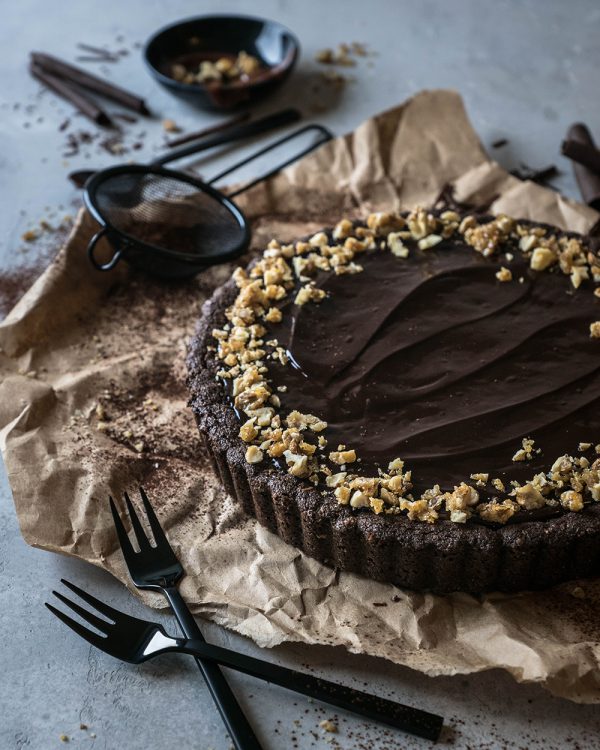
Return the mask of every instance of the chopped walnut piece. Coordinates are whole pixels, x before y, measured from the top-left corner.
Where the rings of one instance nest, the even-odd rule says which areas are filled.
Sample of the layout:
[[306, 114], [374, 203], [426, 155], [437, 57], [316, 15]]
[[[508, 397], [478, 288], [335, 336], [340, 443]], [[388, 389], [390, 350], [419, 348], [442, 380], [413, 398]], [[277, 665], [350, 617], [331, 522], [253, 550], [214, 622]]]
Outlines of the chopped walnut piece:
[[505, 486], [503, 482], [499, 478], [496, 478], [492, 479], [492, 484], [494, 488], [500, 492], [504, 492], [505, 490]]
[[530, 266], [533, 270], [542, 271], [558, 261], [558, 256], [551, 249], [544, 247], [536, 247], [531, 255]]
[[310, 284], [308, 284], [300, 288], [294, 300], [295, 304], [302, 306], [310, 301], [319, 302], [325, 298], [326, 292]]
[[424, 498], [415, 501], [411, 501], [403, 499], [400, 504], [401, 510], [406, 510], [409, 520], [418, 520], [423, 522], [432, 523], [438, 518], [438, 514], [428, 503]]
[[251, 464], [260, 463], [263, 459], [263, 453], [257, 446], [251, 445], [246, 450], [245, 458], [247, 462]]
[[522, 448], [516, 451], [512, 458], [512, 461], [516, 462], [528, 460], [532, 458], [534, 444], [534, 440], [526, 438], [522, 439]]
[[513, 279], [512, 273], [510, 269], [503, 266], [497, 271], [495, 275], [497, 279], [501, 282], [509, 282]]
[[302, 478], [307, 477], [310, 473], [309, 461], [307, 456], [300, 453], [295, 453], [290, 450], [286, 450], [283, 454], [286, 460], [288, 471], [291, 475]]
[[435, 234], [430, 234], [423, 238], [418, 241], [418, 245], [419, 249], [424, 250], [430, 249], [438, 244], [443, 241], [443, 237], [439, 235]]
[[265, 316], [265, 320], [271, 323], [276, 323], [281, 322], [282, 318], [282, 313], [280, 309], [275, 307], [270, 307]]
[[590, 337], [595, 338], [600, 338], [600, 320], [594, 322], [590, 324]]
[[350, 220], [346, 219], [342, 219], [335, 227], [333, 231], [332, 235], [334, 239], [339, 240], [344, 239], [348, 237], [352, 234], [354, 228], [353, 224]]
[[592, 446], [592, 443], [588, 442], [580, 442], [578, 446], [578, 450], [582, 452], [589, 450]]
[[490, 502], [479, 505], [477, 511], [481, 518], [487, 521], [504, 524], [518, 511], [519, 507], [516, 503], [509, 499], [506, 499], [501, 502]]
[[484, 486], [488, 482], [489, 478], [489, 473], [474, 473], [470, 475], [470, 478], [476, 482], [478, 486]]
[[533, 234], [521, 237], [519, 244], [519, 249], [526, 253], [534, 249], [538, 242], [538, 237]]
[[403, 229], [406, 225], [405, 219], [397, 214], [385, 212], [371, 213], [367, 218], [367, 226], [379, 236], [383, 236]]
[[584, 507], [582, 493], [572, 490], [564, 491], [560, 496], [560, 502], [563, 507], [571, 511], [580, 511]]
[[327, 476], [325, 481], [327, 486], [335, 488], [340, 487], [343, 483], [347, 476], [347, 472], [341, 472]]
[[301, 430], [310, 429], [314, 432], [321, 432], [327, 427], [327, 423], [314, 415], [310, 414], [304, 414], [296, 410], [290, 412], [286, 418], [286, 422], [289, 427], [294, 427]]
[[435, 233], [438, 226], [438, 221], [432, 214], [428, 213], [424, 208], [418, 207], [410, 213], [407, 219], [407, 224], [413, 238], [417, 240], [424, 239], [427, 235]]
[[258, 434], [258, 430], [255, 425], [255, 418], [253, 417], [247, 421], [241, 426], [239, 431], [239, 435], [244, 442], [249, 442], [256, 438]]
[[514, 494], [519, 505], [527, 510], [537, 509], [543, 507], [546, 503], [545, 499], [541, 493], [530, 483], [524, 485], [515, 489]]
[[329, 453], [329, 459], [333, 462], [337, 464], [342, 465], [347, 463], [351, 463], [355, 462], [357, 458], [355, 450], [351, 449], [352, 450], [343, 450], [333, 451]]
[[406, 258], [409, 256], [409, 248], [405, 246], [398, 232], [393, 232], [388, 235], [387, 240], [390, 250], [395, 257]]
[[[455, 486], [453, 493], [445, 493], [444, 497], [446, 509], [451, 513], [451, 520], [461, 523], [465, 521], [471, 506], [476, 505], [479, 499], [479, 493], [475, 488], [463, 482], [459, 486]], [[453, 512], [457, 512], [454, 519], [452, 516]], [[465, 513], [465, 518], [462, 517], [462, 513]]]
[[352, 495], [350, 499], [350, 503], [351, 507], [358, 508], [365, 507], [369, 507], [370, 503], [368, 495], [360, 490], [356, 490]]

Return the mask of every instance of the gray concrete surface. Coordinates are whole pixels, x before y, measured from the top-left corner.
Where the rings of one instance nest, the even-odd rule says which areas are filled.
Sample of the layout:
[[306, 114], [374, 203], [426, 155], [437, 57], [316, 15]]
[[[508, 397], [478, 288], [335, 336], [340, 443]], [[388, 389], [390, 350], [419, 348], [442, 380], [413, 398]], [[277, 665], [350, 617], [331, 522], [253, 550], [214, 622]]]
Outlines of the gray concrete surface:
[[[293, 2], [289, 0], [206, 2], [140, 0], [79, 2], [3, 1], [0, 31], [0, 227], [0, 266], [5, 269], [33, 261], [38, 245], [23, 252], [22, 233], [43, 218], [72, 210], [80, 198], [64, 177], [68, 169], [117, 162], [94, 144], [73, 158], [64, 157], [65, 134], [57, 126], [68, 117], [83, 129], [91, 129], [51, 94], [41, 95], [26, 73], [27, 51], [41, 49], [74, 59], [78, 42], [132, 50], [119, 64], [105, 66], [105, 74], [144, 94], [161, 117], [171, 117], [187, 129], [197, 128], [213, 119], [173, 100], [149, 79], [134, 45], [163, 23], [193, 14], [221, 10], [260, 14], [278, 19], [296, 31], [303, 46], [303, 58], [292, 84], [262, 109], [293, 102], [310, 110], [318, 100], [327, 105], [318, 118], [339, 133], [424, 87], [454, 87], [462, 92], [473, 122], [485, 145], [505, 136], [511, 143], [492, 154], [509, 168], [522, 161], [537, 168], [555, 161], [563, 172], [554, 183], [567, 195], [578, 197], [568, 164], [557, 153], [568, 124], [582, 118], [600, 135], [600, 100], [597, 95], [600, 6], [592, 0], [534, 2], [457, 0], [453, 2]], [[74, 747], [143, 750], [168, 747], [226, 750], [230, 743], [192, 662], [170, 656], [138, 668], [117, 663], [71, 636], [41, 605], [61, 576], [68, 577], [131, 613], [145, 611], [109, 576], [82, 563], [26, 547], [19, 533], [5, 474], [0, 480], [0, 748], [59, 748], [63, 733]], [[292, 666], [309, 665], [316, 672], [360, 687], [366, 683], [376, 692], [445, 714], [448, 726], [443, 742], [458, 748], [600, 748], [600, 718], [598, 710], [554, 698], [535, 686], [518, 685], [499, 671], [476, 676], [432, 679], [378, 660], [352, 656], [339, 650], [291, 645], [261, 655]], [[284, 692], [235, 675], [231, 679], [267, 748], [325, 748], [331, 745], [343, 748], [421, 748], [429, 744], [338, 714], [339, 734], [326, 736], [317, 723], [335, 714]], [[353, 40], [364, 42], [377, 54], [342, 72], [355, 78], [338, 97], [320, 97], [309, 92], [318, 68], [312, 57], [319, 48]], [[159, 150], [164, 137], [158, 122], [128, 126], [127, 144], [145, 129], [144, 148], [124, 156], [143, 160]], [[260, 652], [251, 642], [206, 623], [208, 639], [252, 653]], [[167, 616], [159, 619], [175, 629]]]

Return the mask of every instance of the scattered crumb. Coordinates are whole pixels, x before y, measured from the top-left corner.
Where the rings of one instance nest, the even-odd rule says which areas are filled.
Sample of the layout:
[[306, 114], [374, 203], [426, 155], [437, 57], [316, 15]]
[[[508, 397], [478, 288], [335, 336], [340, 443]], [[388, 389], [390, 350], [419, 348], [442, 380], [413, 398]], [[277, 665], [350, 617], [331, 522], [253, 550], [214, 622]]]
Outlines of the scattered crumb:
[[325, 719], [319, 722], [319, 726], [325, 731], [331, 733], [338, 733], [338, 726], [332, 721], [328, 719]]
[[163, 130], [170, 133], [177, 133], [181, 132], [181, 129], [174, 120], [170, 119], [163, 119], [162, 124]]

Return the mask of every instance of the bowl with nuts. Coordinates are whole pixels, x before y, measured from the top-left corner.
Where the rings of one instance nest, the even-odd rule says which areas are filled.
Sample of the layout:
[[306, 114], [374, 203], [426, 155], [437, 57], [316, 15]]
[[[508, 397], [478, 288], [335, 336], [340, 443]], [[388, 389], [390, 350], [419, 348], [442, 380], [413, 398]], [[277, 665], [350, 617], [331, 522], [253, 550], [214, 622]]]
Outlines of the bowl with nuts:
[[299, 54], [299, 44], [296, 38], [287, 28], [276, 22], [255, 17], [234, 15], [211, 15], [188, 19], [162, 28], [148, 40], [143, 54], [153, 77], [170, 92], [202, 108], [217, 111], [231, 110], [239, 106], [248, 106], [268, 95], [282, 84], [292, 71]]

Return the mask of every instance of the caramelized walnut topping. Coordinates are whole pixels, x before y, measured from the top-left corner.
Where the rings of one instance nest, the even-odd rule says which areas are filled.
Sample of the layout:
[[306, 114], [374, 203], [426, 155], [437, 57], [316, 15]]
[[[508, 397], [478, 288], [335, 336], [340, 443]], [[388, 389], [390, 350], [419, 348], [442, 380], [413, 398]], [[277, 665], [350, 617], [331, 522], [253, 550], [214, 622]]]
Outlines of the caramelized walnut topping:
[[501, 282], [510, 282], [513, 278], [511, 270], [503, 266], [497, 271], [495, 275], [497, 279]]
[[[427, 251], [458, 231], [476, 251], [488, 256], [503, 250], [507, 261], [512, 261], [516, 244], [534, 271], [558, 270], [567, 275], [576, 289], [588, 278], [600, 283], [600, 261], [577, 240], [549, 234], [544, 227], [520, 226], [504, 215], [482, 224], [473, 216], [462, 217], [454, 211], [444, 211], [438, 217], [418, 207], [405, 218], [393, 213], [372, 213], [363, 227], [343, 218], [330, 233], [318, 232], [308, 240], [284, 245], [272, 239], [261, 257], [248, 271], [237, 269], [233, 275], [239, 294], [226, 312], [227, 324], [212, 332], [216, 344], [211, 349], [222, 364], [216, 376], [229, 382], [235, 407], [247, 418], [239, 428], [240, 439], [245, 442], [247, 463], [261, 463], [266, 455], [285, 461], [288, 473], [316, 484], [322, 481], [339, 503], [360, 511], [367, 509], [377, 514], [405, 513], [408, 519], [433, 524], [443, 512], [454, 523], [465, 523], [475, 511], [485, 521], [504, 524], [520, 509], [533, 510], [545, 505], [579, 512], [587, 502], [600, 502], [600, 458], [560, 456], [547, 474], [539, 473], [522, 486], [513, 480], [510, 497], [482, 502], [476, 488], [463, 482], [447, 493], [437, 485], [416, 498], [409, 494], [412, 488], [411, 473], [397, 457], [376, 477], [361, 476], [346, 467], [361, 462], [354, 449], [342, 445], [328, 454], [329, 461], [342, 469], [333, 472], [321, 452], [327, 447], [326, 423], [317, 416], [294, 410], [284, 418], [278, 411], [282, 404], [276, 392], [285, 392], [285, 388], [270, 385], [266, 363], [275, 360], [286, 366], [290, 357], [274, 338], [265, 341], [265, 323], [280, 323], [284, 313], [273, 302], [293, 299], [298, 305], [321, 302], [327, 294], [310, 279], [322, 270], [339, 274], [359, 273], [363, 267], [354, 261], [357, 255], [387, 249], [399, 258], [408, 258], [410, 242]], [[529, 461], [536, 450], [532, 439], [525, 438], [512, 460]], [[481, 488], [490, 481], [488, 473], [473, 473], [470, 478]], [[513, 278], [510, 269], [503, 267], [495, 274], [501, 282]], [[504, 483], [496, 477], [490, 483], [499, 494], [507, 492]], [[600, 339], [600, 320], [590, 324], [590, 336]], [[579, 443], [580, 454], [591, 449], [592, 443]], [[600, 297], [600, 287], [593, 292]], [[594, 448], [600, 455], [600, 444]]]
[[486, 521], [504, 524], [519, 510], [519, 505], [508, 498], [500, 502], [494, 501], [478, 505], [477, 511], [481, 518]]
[[354, 463], [357, 459], [356, 453], [354, 449], [348, 450], [339, 450], [333, 451], [329, 453], [329, 459], [333, 462], [337, 464], [342, 465], [350, 463]]

